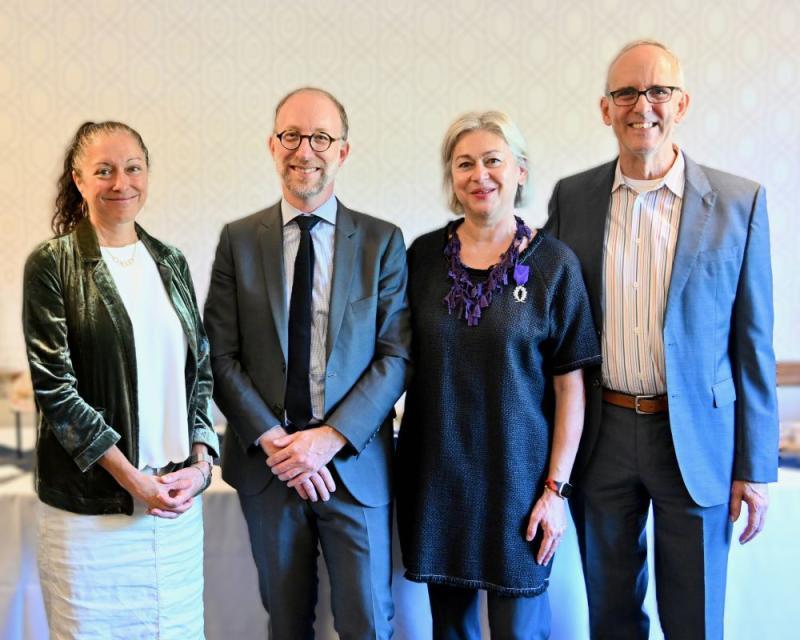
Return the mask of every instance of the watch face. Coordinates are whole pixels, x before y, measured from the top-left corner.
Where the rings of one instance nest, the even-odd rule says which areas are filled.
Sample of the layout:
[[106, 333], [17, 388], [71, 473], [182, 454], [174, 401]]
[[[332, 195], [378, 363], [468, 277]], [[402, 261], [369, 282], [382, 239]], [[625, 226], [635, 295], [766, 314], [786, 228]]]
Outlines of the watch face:
[[567, 482], [562, 482], [551, 479], [547, 479], [545, 482], [546, 487], [561, 497], [565, 499], [571, 496], [572, 490], [572, 485]]

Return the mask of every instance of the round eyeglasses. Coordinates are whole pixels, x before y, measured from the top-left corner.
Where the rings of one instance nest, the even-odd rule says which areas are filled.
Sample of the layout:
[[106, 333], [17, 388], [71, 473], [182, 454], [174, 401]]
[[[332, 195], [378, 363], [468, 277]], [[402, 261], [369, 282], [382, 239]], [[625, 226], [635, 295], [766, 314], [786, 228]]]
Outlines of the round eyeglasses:
[[293, 130], [286, 130], [274, 135], [285, 149], [290, 150], [295, 150], [299, 148], [304, 139], [308, 139], [311, 149], [317, 152], [323, 152], [328, 150], [334, 141], [343, 140], [343, 137], [335, 138], [323, 132], [317, 132], [305, 135]]
[[638, 101], [640, 96], [644, 95], [648, 102], [652, 104], [659, 104], [668, 102], [671, 98], [674, 91], [682, 91], [681, 87], [671, 86], [654, 85], [644, 90], [638, 90], [633, 87], [626, 87], [613, 91], [609, 91], [607, 95], [611, 97], [615, 105], [620, 106], [632, 106]]

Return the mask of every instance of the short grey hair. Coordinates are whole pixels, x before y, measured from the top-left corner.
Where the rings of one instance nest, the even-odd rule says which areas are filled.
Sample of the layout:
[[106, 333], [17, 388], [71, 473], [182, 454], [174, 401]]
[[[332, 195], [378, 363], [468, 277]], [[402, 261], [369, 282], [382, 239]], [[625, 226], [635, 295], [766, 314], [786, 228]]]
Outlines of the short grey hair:
[[340, 117], [342, 128], [342, 132], [341, 136], [343, 140], [347, 140], [349, 129], [349, 123], [347, 114], [344, 107], [340, 101], [329, 92], [323, 89], [311, 86], [305, 86], [296, 89], [285, 95], [278, 103], [275, 109], [274, 119], [276, 122], [280, 110], [289, 99], [298, 94], [303, 93], [317, 93], [329, 99], [337, 109]]
[[667, 46], [661, 42], [653, 39], [638, 39], [628, 43], [621, 48], [611, 61], [607, 69], [605, 87], [605, 94], [611, 89], [608, 83], [611, 70], [617, 61], [625, 54], [629, 51], [640, 46], [651, 46], [661, 49], [671, 57], [677, 71], [678, 83], [683, 88], [685, 80], [681, 62], [677, 55]]
[[[504, 140], [521, 166], [528, 169], [528, 161], [527, 144], [522, 133], [507, 114], [499, 111], [485, 111], [483, 112], [468, 112], [457, 118], [449, 127], [445, 135], [441, 149], [441, 157], [443, 173], [443, 187], [448, 200], [448, 207], [456, 214], [463, 214], [463, 207], [454, 194], [451, 166], [455, 146], [464, 134], [478, 130], [483, 130], [493, 133]], [[515, 196], [514, 205], [521, 206], [527, 202], [530, 172], [528, 172], [524, 183], [519, 185]]]

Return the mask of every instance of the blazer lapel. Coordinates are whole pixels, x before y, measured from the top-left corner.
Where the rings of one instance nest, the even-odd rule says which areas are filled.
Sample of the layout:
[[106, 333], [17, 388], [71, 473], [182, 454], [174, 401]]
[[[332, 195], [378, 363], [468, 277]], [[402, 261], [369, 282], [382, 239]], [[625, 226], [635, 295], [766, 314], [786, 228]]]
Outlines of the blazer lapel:
[[701, 168], [684, 154], [686, 178], [680, 224], [666, 306], [665, 316], [669, 316], [669, 310], [674, 307], [685, 286], [696, 259], [706, 226], [716, 199], [716, 195]]
[[603, 310], [604, 301], [603, 297], [604, 245], [610, 198], [617, 161], [615, 160], [598, 169], [587, 185], [586, 194], [586, 210], [588, 214], [582, 226], [583, 247], [580, 253], [587, 267], [586, 273], [587, 285], [596, 326], [602, 328]]
[[284, 358], [288, 358], [288, 313], [287, 309], [283, 255], [283, 240], [282, 223], [280, 202], [265, 211], [258, 232], [258, 241], [269, 306], [271, 310], [280, 345]]
[[133, 380], [136, 374], [135, 361], [135, 346], [133, 342], [133, 329], [131, 321], [115, 283], [112, 275], [103, 259], [96, 234], [88, 218], [86, 216], [78, 223], [73, 231], [78, 252], [84, 267], [94, 280], [98, 295], [106, 308], [115, 330], [120, 344], [126, 353]]
[[335, 233], [332, 283], [330, 295], [329, 314], [326, 347], [326, 355], [329, 359], [342, 324], [344, 314], [349, 301], [349, 296], [354, 269], [354, 265], [358, 244], [357, 226], [354, 218], [349, 210], [338, 202], [336, 226]]

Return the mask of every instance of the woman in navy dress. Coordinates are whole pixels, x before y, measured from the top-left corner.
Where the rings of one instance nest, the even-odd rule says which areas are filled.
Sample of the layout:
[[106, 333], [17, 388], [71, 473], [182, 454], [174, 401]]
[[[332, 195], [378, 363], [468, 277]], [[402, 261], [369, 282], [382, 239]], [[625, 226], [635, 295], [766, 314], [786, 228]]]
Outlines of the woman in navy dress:
[[419, 237], [409, 249], [409, 290], [413, 335], [413, 368], [398, 445], [398, 519], [407, 578], [428, 584], [435, 639], [480, 638], [478, 591], [487, 590], [490, 629], [496, 638], [548, 638], [551, 614], [546, 592], [553, 555], [567, 526], [565, 496], [582, 429], [584, 412], [583, 368], [600, 362], [599, 347], [577, 258], [563, 243], [525, 224], [514, 209], [523, 202], [528, 181], [528, 159], [524, 138], [508, 116], [500, 112], [468, 113], [452, 123], [442, 146], [444, 181], [451, 209], [461, 216], [442, 229]]

